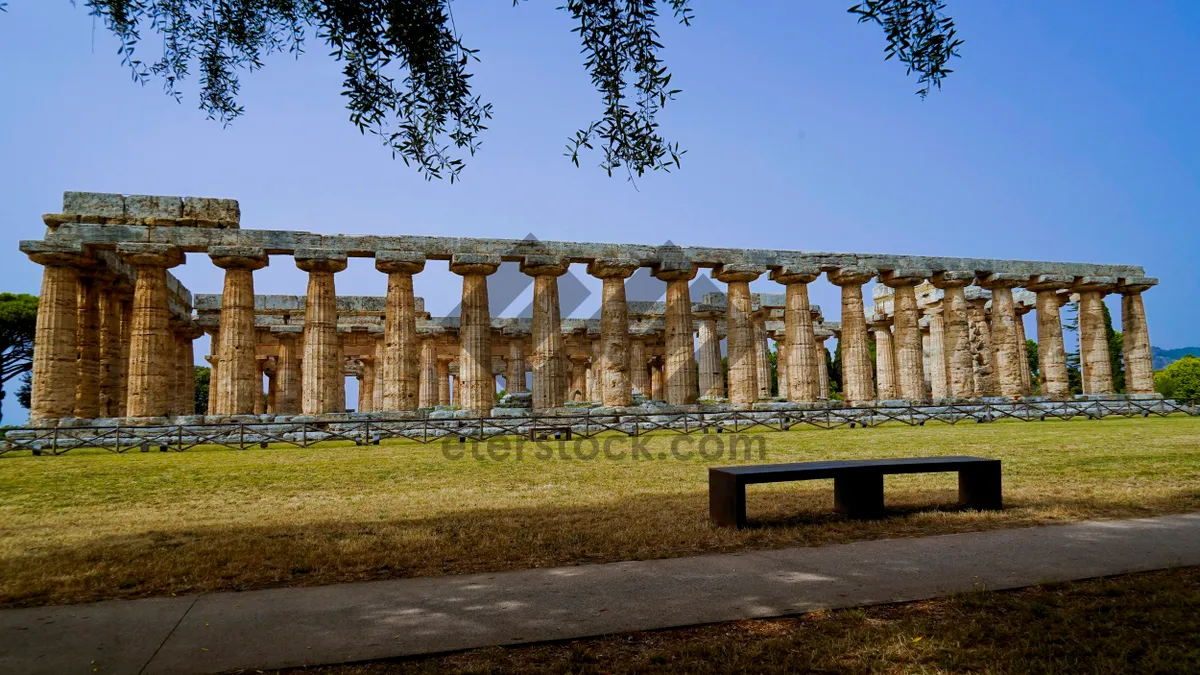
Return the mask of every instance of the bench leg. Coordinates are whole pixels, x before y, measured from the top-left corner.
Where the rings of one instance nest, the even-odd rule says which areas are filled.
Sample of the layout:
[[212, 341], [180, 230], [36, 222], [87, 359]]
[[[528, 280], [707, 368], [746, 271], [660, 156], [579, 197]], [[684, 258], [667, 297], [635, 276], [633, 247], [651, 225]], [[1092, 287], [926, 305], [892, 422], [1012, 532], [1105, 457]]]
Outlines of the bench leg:
[[860, 475], [852, 475], [834, 478], [834, 488], [835, 511], [852, 518], [880, 518], [884, 513], [883, 486], [883, 473], [864, 473]]
[[1002, 484], [1000, 466], [999, 461], [995, 465], [991, 465], [959, 470], [959, 500], [961, 504], [969, 508], [981, 510], [1002, 510]]
[[710, 519], [716, 526], [741, 528], [746, 527], [745, 485], [734, 476], [725, 474], [709, 473], [709, 497]]

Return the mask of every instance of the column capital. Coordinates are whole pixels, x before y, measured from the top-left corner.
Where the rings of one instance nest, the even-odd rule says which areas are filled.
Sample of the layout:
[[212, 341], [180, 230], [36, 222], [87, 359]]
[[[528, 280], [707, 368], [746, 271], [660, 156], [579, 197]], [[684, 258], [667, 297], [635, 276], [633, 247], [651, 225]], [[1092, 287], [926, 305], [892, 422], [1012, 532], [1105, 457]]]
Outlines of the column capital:
[[495, 273], [502, 261], [499, 256], [479, 254], [457, 254], [452, 256], [449, 268], [451, 272], [462, 276], [481, 275], [486, 276]]
[[269, 265], [269, 259], [264, 249], [255, 247], [241, 246], [215, 246], [209, 248], [208, 253], [214, 265], [223, 269], [238, 269], [259, 270]]
[[1130, 295], [1139, 294], [1151, 288], [1159, 283], [1158, 278], [1142, 277], [1129, 277], [1120, 279], [1116, 288], [1117, 292], [1123, 295]]
[[194, 340], [201, 338], [206, 332], [200, 327], [193, 323], [185, 323], [173, 327], [176, 334], [185, 339]]
[[766, 271], [765, 267], [749, 263], [722, 263], [717, 266], [714, 271], [714, 276], [720, 281], [725, 283], [742, 282], [751, 282], [757, 279]]
[[395, 273], [412, 275], [423, 271], [426, 261], [426, 256], [420, 252], [392, 250], [382, 250], [375, 253], [375, 266], [377, 271], [389, 274]]
[[640, 263], [636, 260], [625, 258], [598, 258], [588, 262], [587, 273], [592, 276], [599, 278], [616, 278], [625, 279], [633, 275], [640, 267]]
[[1024, 285], [1026, 289], [1034, 292], [1045, 291], [1054, 291], [1067, 289], [1072, 287], [1075, 282], [1075, 277], [1070, 275], [1032, 275]]
[[1098, 276], [1084, 276], [1077, 278], [1071, 289], [1075, 292], [1098, 292], [1102, 294], [1112, 292], [1116, 286], [1118, 281], [1116, 277]]
[[1028, 279], [1025, 275], [1012, 273], [989, 273], [979, 277], [978, 282], [980, 286], [986, 289], [992, 290], [1000, 288], [1007, 288], [1009, 289], [1021, 286], [1028, 283]]
[[867, 326], [874, 330], [886, 330], [892, 325], [894, 321], [893, 317], [883, 314], [874, 314], [867, 317]]
[[304, 330], [304, 326], [296, 326], [284, 325], [282, 326], [270, 326], [270, 332], [278, 341], [293, 340], [299, 339]]
[[929, 278], [931, 284], [940, 289], [964, 287], [974, 283], [976, 276], [975, 271], [963, 270], [940, 270], [934, 272]]
[[569, 270], [570, 260], [564, 257], [544, 255], [530, 255], [523, 258], [519, 264], [519, 268], [522, 273], [531, 276], [551, 276], [555, 277], [563, 275]]
[[877, 271], [871, 268], [855, 266], [850, 266], [828, 271], [827, 276], [831, 283], [838, 286], [861, 286], [877, 275]]
[[665, 259], [653, 266], [651, 274], [656, 278], [665, 281], [678, 281], [680, 280], [689, 281], [695, 278], [697, 271], [696, 265], [690, 261], [675, 258], [673, 259]]
[[297, 249], [293, 255], [296, 266], [300, 269], [307, 272], [323, 272], [336, 273], [345, 270], [347, 266], [347, 253], [332, 249]]
[[933, 275], [933, 271], [926, 269], [901, 268], [889, 270], [881, 270], [878, 276], [880, 282], [886, 286], [893, 288], [918, 285]]
[[787, 264], [770, 270], [770, 278], [771, 280], [784, 285], [789, 285], [797, 283], [802, 283], [807, 284], [819, 278], [821, 271], [816, 265], [796, 264]]
[[185, 262], [184, 252], [180, 247], [167, 244], [137, 243], [124, 242], [117, 244], [116, 252], [121, 258], [134, 267], [151, 267], [167, 269], [175, 267]]
[[76, 241], [62, 242], [53, 242], [38, 240], [26, 240], [19, 243], [20, 250], [24, 253], [34, 262], [45, 266], [60, 267], [86, 265], [94, 264], [94, 260], [90, 257], [81, 243]]

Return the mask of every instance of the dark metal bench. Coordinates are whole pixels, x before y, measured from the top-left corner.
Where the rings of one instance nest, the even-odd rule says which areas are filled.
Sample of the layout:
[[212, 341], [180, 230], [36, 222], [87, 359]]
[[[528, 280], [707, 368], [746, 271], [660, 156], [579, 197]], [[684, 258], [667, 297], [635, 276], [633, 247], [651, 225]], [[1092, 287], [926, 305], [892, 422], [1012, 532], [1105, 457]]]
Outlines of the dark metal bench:
[[1002, 509], [1000, 460], [965, 456], [862, 460], [824, 461], [782, 464], [714, 467], [709, 469], [710, 518], [716, 525], [742, 528], [746, 524], [745, 487], [749, 484], [833, 478], [835, 510], [854, 518], [873, 518], [883, 515], [883, 476], [890, 474], [953, 472], [959, 473], [959, 501], [966, 507], [983, 510], [998, 510]]

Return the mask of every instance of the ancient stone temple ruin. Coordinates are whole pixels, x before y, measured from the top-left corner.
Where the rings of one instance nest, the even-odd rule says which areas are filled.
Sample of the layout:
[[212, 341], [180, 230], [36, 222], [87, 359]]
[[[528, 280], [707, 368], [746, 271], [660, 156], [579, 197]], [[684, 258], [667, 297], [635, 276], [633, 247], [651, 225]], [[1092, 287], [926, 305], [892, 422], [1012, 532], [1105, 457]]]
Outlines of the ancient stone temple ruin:
[[[1157, 283], [1139, 266], [934, 257], [414, 236], [345, 236], [242, 228], [236, 200], [67, 192], [61, 212], [43, 216], [49, 229], [43, 241], [21, 241], [21, 250], [44, 268], [33, 371], [31, 425], [46, 427], [77, 420], [190, 418], [191, 423], [220, 423], [248, 415], [335, 420], [349, 408], [385, 419], [411, 419], [452, 403], [458, 416], [493, 416], [497, 407], [548, 415], [586, 402], [615, 414], [657, 400], [669, 410], [796, 410], [867, 407], [889, 401], [931, 405], [957, 401], [1049, 401], [1070, 399], [1060, 307], [1077, 299], [1084, 393], [1094, 399], [1114, 394], [1102, 306], [1105, 294], [1120, 293], [1128, 398], [1153, 397], [1150, 344], [1141, 294]], [[461, 313], [451, 317], [430, 317], [412, 283], [431, 261], [445, 261], [461, 279]], [[489, 279], [507, 261], [533, 281], [532, 318], [492, 317], [489, 310]], [[562, 318], [557, 281], [573, 263], [603, 281], [602, 309], [597, 320]], [[256, 296], [255, 272], [286, 257], [309, 276], [305, 296]], [[202, 254], [225, 272], [222, 294], [193, 296], [167, 271], [188, 261], [185, 254]], [[373, 258], [385, 296], [338, 297], [335, 282], [350, 257]], [[212, 374], [208, 418], [194, 418], [193, 342], [206, 332], [212, 337]], [[666, 285], [665, 302], [627, 302], [625, 281], [643, 267]], [[809, 285], [823, 277], [841, 289], [840, 322], [829, 322], [809, 300]], [[834, 336], [841, 344], [843, 388], [831, 402], [825, 341]], [[1037, 312], [1038, 377], [1031, 377], [1021, 314]], [[727, 291], [691, 298], [690, 283], [704, 267]], [[765, 276], [780, 285], [780, 293], [751, 293], [749, 283]], [[345, 402], [346, 375], [360, 377], [359, 401]], [[873, 308], [864, 303], [863, 285], [878, 278]], [[778, 350], [776, 372], [770, 367], [770, 340]], [[497, 403], [498, 376], [510, 395]]]

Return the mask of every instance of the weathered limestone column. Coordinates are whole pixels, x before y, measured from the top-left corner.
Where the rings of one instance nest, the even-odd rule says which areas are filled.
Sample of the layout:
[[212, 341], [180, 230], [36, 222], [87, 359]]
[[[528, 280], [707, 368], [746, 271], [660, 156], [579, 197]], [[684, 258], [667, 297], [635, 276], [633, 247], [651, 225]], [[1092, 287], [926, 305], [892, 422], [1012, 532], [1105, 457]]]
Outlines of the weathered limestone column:
[[43, 278], [36, 322], [32, 374], [30, 420], [35, 421], [68, 418], [74, 414], [78, 373], [77, 363], [79, 267], [88, 262], [81, 244], [69, 245], [37, 241], [21, 241], [20, 248], [33, 262], [43, 265]]
[[841, 325], [841, 342], [843, 390], [843, 400], [852, 404], [872, 401], [875, 396], [871, 363], [867, 338], [866, 321], [863, 304], [862, 286], [876, 274], [871, 270], [859, 267], [846, 267], [828, 273], [829, 282], [841, 287], [842, 306]]
[[302, 328], [298, 326], [289, 326], [285, 327], [275, 327], [272, 331], [280, 342], [276, 367], [276, 383], [277, 391], [276, 414], [285, 415], [296, 415], [301, 407], [298, 339]]
[[982, 296], [968, 297], [968, 314], [973, 362], [974, 390], [973, 397], [995, 396], [999, 394], [997, 375], [995, 371], [994, 355], [991, 338], [991, 329], [986, 308], [988, 300]]
[[524, 337], [520, 335], [513, 335], [509, 342], [509, 352], [506, 364], [506, 390], [510, 393], [526, 393], [526, 376]]
[[894, 290], [894, 330], [895, 352], [898, 392], [901, 398], [911, 401], [921, 401], [926, 399], [924, 380], [924, 367], [922, 333], [919, 325], [920, 315], [914, 288], [933, 273], [928, 270], [885, 270], [879, 275], [880, 282]]
[[1034, 309], [1025, 305], [1015, 304], [1016, 326], [1017, 339], [1019, 346], [1019, 362], [1021, 370], [1021, 377], [1022, 395], [1028, 396], [1032, 394], [1031, 370], [1028, 355], [1027, 340], [1023, 316]]
[[425, 255], [418, 252], [392, 251], [378, 251], [375, 257], [375, 269], [388, 275], [384, 328], [384, 344], [382, 366], [383, 389], [382, 394], [382, 409], [406, 411], [418, 408], [420, 375], [413, 276], [425, 268]]
[[891, 327], [893, 321], [891, 317], [881, 314], [874, 314], [867, 326], [872, 332], [876, 346], [876, 365], [877, 395], [880, 400], [895, 400], [899, 398], [895, 357], [895, 347], [893, 343]]
[[265, 372], [265, 357], [260, 358], [256, 357], [255, 364], [255, 373], [253, 383], [255, 388], [253, 404], [253, 414], [260, 417], [266, 413], [266, 401], [264, 395], [263, 383]]
[[788, 348], [786, 344], [786, 330], [781, 333], [777, 332], [770, 334], [776, 344], [776, 371], [778, 395], [786, 400], [789, 389], [788, 384]]
[[643, 338], [634, 335], [630, 341], [631, 388], [644, 396], [651, 398], [652, 391], [648, 377], [647, 360], [645, 350], [645, 342]]
[[[384, 410], [383, 405], [383, 391], [384, 387], [383, 370], [381, 366], [384, 360], [384, 341], [382, 339], [375, 341], [374, 356], [376, 366], [375, 371], [374, 385], [372, 401], [373, 410], [377, 412]], [[419, 395], [419, 353], [418, 355], [418, 369], [414, 381], [418, 397]]]
[[437, 406], [450, 406], [452, 402], [451, 398], [450, 375], [449, 368], [450, 364], [454, 359], [451, 357], [437, 356]]
[[769, 338], [765, 323], [767, 314], [765, 310], [760, 309], [752, 314], [752, 321], [755, 352], [756, 378], [758, 389], [757, 395], [759, 400], [764, 400], [771, 397], [771, 371]]
[[1036, 292], [1040, 396], [1062, 398], [1071, 396], [1060, 310], [1066, 298], [1057, 291], [1069, 289], [1074, 284], [1074, 277], [1069, 275], [1034, 275], [1025, 286], [1028, 290]]
[[[632, 404], [632, 384], [628, 309], [625, 286], [625, 280], [634, 274], [639, 266], [638, 261], [619, 258], [600, 258], [589, 262], [587, 270], [589, 275], [602, 279], [601, 336], [600, 375], [598, 379], [599, 399], [607, 407], [628, 406]], [[689, 346], [691, 332], [689, 327]]]
[[699, 380], [700, 397], [710, 399], [725, 398], [725, 386], [720, 345], [721, 338], [718, 332], [717, 321], [719, 315], [716, 311], [696, 313], [698, 320], [699, 360], [698, 376]]
[[123, 378], [121, 359], [122, 350], [121, 335], [122, 307], [122, 298], [125, 292], [123, 286], [119, 285], [115, 280], [111, 280], [102, 287], [100, 295], [99, 376], [99, 415], [107, 419], [120, 416], [120, 383]]
[[1122, 295], [1122, 321], [1126, 390], [1127, 394], [1155, 394], [1151, 348], [1142, 293], [1158, 283], [1157, 279], [1145, 277], [1123, 278], [1117, 288]]
[[118, 417], [126, 417], [128, 409], [128, 395], [130, 364], [130, 349], [133, 321], [133, 292], [121, 300], [121, 340], [120, 377], [118, 396]]
[[421, 341], [419, 387], [419, 397], [418, 404], [419, 408], [431, 408], [439, 405], [438, 393], [440, 368], [437, 352], [437, 345], [434, 339], [430, 337], [423, 337]]
[[666, 400], [664, 377], [664, 364], [661, 363], [662, 358], [657, 356], [650, 366], [651, 389], [652, 393], [651, 398], [654, 400]]
[[254, 321], [255, 314], [253, 272], [268, 266], [269, 260], [264, 249], [249, 247], [211, 247], [208, 253], [214, 265], [225, 270], [220, 321], [220, 344], [217, 351], [220, 365], [210, 388], [210, 401], [214, 401], [217, 414], [236, 415], [249, 414], [260, 409], [262, 388], [261, 373], [257, 371], [257, 338]]
[[666, 349], [664, 371], [666, 400], [671, 405], [685, 405], [695, 403], [699, 393], [695, 360], [689, 282], [695, 278], [697, 270], [694, 264], [681, 260], [670, 259], [662, 261], [653, 270], [652, 275], [666, 283], [665, 330]]
[[819, 400], [829, 400], [829, 392], [828, 351], [825, 345], [825, 341], [830, 337], [832, 337], [832, 333], [823, 329], [815, 331], [814, 338], [814, 357], [817, 363], [818, 379], [818, 388], [817, 392]]
[[603, 402], [603, 385], [601, 381], [601, 372], [603, 368], [603, 344], [601, 340], [597, 339], [591, 341], [590, 345], [591, 349], [591, 356], [589, 364], [588, 377], [588, 401]]
[[177, 408], [177, 414], [190, 416], [196, 414], [195, 400], [196, 396], [195, 358], [194, 341], [203, 336], [204, 330], [194, 325], [188, 325], [178, 329], [177, 334], [179, 349], [179, 360], [178, 367], [180, 374], [180, 383]]
[[1014, 398], [1022, 395], [1022, 385], [1020, 361], [1024, 345], [1018, 344], [1017, 321], [1013, 300], [1012, 288], [1026, 281], [1026, 277], [1010, 274], [990, 274], [980, 280], [981, 286], [992, 291], [991, 328], [991, 338], [994, 357], [994, 366], [997, 376], [1000, 396]]
[[930, 356], [929, 363], [930, 389], [932, 399], [937, 400], [948, 398], [950, 394], [947, 370], [947, 359], [945, 351], [945, 322], [942, 307], [931, 307], [926, 309], [926, 314], [929, 318], [929, 348]]
[[1103, 297], [1114, 289], [1118, 279], [1111, 277], [1085, 277], [1080, 278], [1072, 289], [1079, 294], [1079, 329], [1080, 355], [1084, 394], [1113, 394], [1113, 378], [1107, 337], [1103, 314]]
[[366, 357], [359, 357], [362, 364], [362, 369], [360, 377], [359, 391], [358, 412], [368, 413], [374, 411], [376, 375], [376, 364], [374, 358]]
[[346, 254], [338, 251], [315, 249], [302, 249], [295, 252], [294, 257], [298, 268], [309, 273], [304, 326], [304, 350], [302, 366], [302, 412], [307, 415], [344, 411], [344, 405], [339, 409], [338, 392], [344, 392], [344, 367], [337, 329], [337, 315], [335, 274], [347, 268]]
[[943, 290], [942, 308], [943, 312], [943, 349], [949, 396], [955, 398], [971, 398], [975, 391], [973, 362], [965, 287], [974, 281], [974, 271], [937, 271], [931, 278], [931, 283], [936, 287]]
[[755, 346], [752, 313], [752, 300], [748, 284], [759, 277], [763, 270], [749, 265], [739, 264], [722, 264], [715, 269], [715, 278], [727, 284], [727, 335], [728, 381], [729, 403], [739, 405], [749, 405], [757, 401], [759, 390], [758, 382], [757, 351]]
[[117, 253], [137, 271], [131, 326], [127, 415], [131, 417], [162, 417], [167, 415], [170, 405], [171, 362], [164, 357], [172, 352], [173, 339], [169, 332], [169, 312], [166, 270], [184, 263], [184, 254], [180, 248], [163, 244], [123, 243], [117, 245]]
[[815, 345], [813, 317], [807, 286], [820, 275], [819, 269], [785, 266], [772, 270], [770, 279], [785, 285], [785, 332], [787, 380], [787, 391], [780, 389], [780, 395], [793, 402], [810, 402], [819, 399], [819, 379]]
[[99, 299], [101, 286], [108, 275], [103, 269], [86, 268], [80, 272], [77, 306], [77, 337], [78, 353], [74, 416], [81, 419], [94, 419], [99, 416], [100, 398], [99, 376], [100, 372], [100, 310]]
[[453, 256], [450, 266], [450, 271], [463, 277], [459, 334], [460, 344], [459, 369], [462, 397], [460, 404], [461, 409], [483, 415], [489, 413], [495, 403], [495, 386], [492, 366], [491, 325], [488, 300], [487, 277], [495, 272], [501, 263], [498, 256], [468, 254]]
[[588, 357], [580, 356], [571, 356], [572, 374], [569, 396], [569, 400], [574, 401], [588, 401], [587, 379], [588, 361]]
[[560, 407], [565, 403], [568, 378], [561, 323], [558, 286], [558, 278], [569, 269], [569, 260], [545, 256], [527, 256], [520, 266], [521, 272], [534, 277], [532, 329], [532, 350], [529, 361], [532, 372], [532, 409], [539, 410]]
[[267, 382], [266, 414], [271, 415], [278, 415], [278, 368], [276, 363], [265, 370]]
[[334, 412], [343, 413], [347, 410], [345, 377], [345, 372], [346, 362], [343, 350], [339, 362], [339, 376], [334, 384], [334, 395], [336, 402], [336, 408]]

